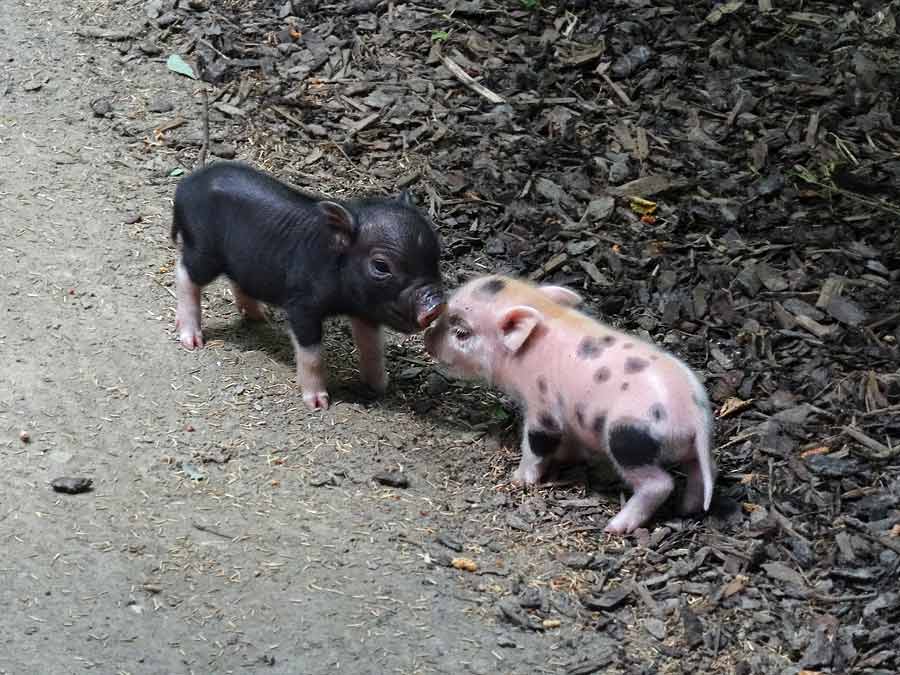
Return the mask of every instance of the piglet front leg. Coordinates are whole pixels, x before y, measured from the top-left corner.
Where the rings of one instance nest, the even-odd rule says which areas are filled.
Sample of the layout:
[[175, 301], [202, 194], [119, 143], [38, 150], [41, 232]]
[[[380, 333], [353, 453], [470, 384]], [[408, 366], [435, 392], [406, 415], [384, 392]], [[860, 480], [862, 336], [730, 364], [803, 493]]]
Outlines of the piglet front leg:
[[312, 410], [326, 410], [329, 406], [329, 397], [326, 387], [324, 369], [321, 357], [321, 342], [322, 336], [321, 321], [305, 316], [295, 308], [289, 308], [288, 313], [291, 326], [290, 335], [294, 347], [298, 385], [300, 386], [304, 403]]
[[382, 326], [357, 318], [351, 318], [352, 334], [358, 350], [360, 374], [363, 383], [379, 394], [386, 392], [388, 382], [388, 377], [385, 368]]
[[538, 420], [526, 421], [521, 444], [521, 458], [519, 466], [513, 476], [513, 480], [529, 485], [535, 484], [541, 481], [562, 441], [560, 425], [554, 420], [543, 414]]
[[180, 258], [176, 264], [175, 273], [177, 306], [176, 311], [176, 326], [181, 344], [187, 349], [203, 348], [203, 340], [201, 328], [201, 287], [192, 281]]

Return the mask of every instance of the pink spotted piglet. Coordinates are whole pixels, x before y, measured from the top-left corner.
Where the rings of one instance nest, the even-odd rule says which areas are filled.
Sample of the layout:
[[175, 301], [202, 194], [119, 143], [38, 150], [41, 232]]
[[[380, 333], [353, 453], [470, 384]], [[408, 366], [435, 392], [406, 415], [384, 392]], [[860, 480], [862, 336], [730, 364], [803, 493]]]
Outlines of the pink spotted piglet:
[[584, 452], [605, 453], [634, 494], [605, 528], [609, 533], [628, 533], [645, 524], [674, 490], [673, 476], [663, 467], [680, 465], [688, 477], [679, 508], [683, 514], [709, 510], [716, 470], [711, 453], [712, 416], [706, 392], [694, 373], [681, 361], [648, 342], [605, 325], [575, 309], [582, 299], [575, 291], [559, 286], [539, 286], [506, 276], [477, 277], [454, 291], [446, 310], [424, 335], [427, 351], [458, 377], [484, 380], [516, 398], [524, 407], [521, 461], [512, 479], [529, 484], [541, 482], [551, 464], [584, 456]]

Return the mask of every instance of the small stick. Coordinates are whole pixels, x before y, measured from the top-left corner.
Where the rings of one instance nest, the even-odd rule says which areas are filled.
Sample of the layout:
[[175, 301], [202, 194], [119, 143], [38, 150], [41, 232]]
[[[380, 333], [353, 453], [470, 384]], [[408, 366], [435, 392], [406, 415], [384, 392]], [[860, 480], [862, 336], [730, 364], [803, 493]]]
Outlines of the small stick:
[[842, 430], [846, 434], [864, 446], [868, 448], [874, 453], [872, 457], [876, 459], [889, 459], [900, 454], [900, 447], [895, 448], [891, 448], [870, 437], [854, 427], [844, 426]]
[[202, 89], [203, 109], [202, 119], [203, 131], [203, 138], [197, 162], [198, 167], [202, 167], [206, 164], [206, 159], [209, 146], [209, 110], [208, 93], [205, 85]]
[[164, 284], [154, 277], [153, 279], [155, 283], [168, 292], [173, 298], [177, 298], [177, 296], [174, 291], [170, 288], [164, 285]]
[[900, 555], [900, 543], [895, 543], [889, 539], [871, 534], [867, 527], [860, 521], [854, 518], [844, 516], [837, 525], [843, 524], [846, 527], [851, 528], [864, 538], [875, 543], [881, 544], [882, 546], [891, 550]]
[[620, 99], [625, 105], [630, 107], [632, 105], [632, 101], [621, 87], [617, 84], [604, 72], [600, 75], [606, 83]]
[[93, 26], [82, 26], [75, 26], [75, 33], [81, 37], [99, 39], [103, 39], [114, 42], [127, 40], [136, 37], [136, 31], [121, 31], [107, 30]]
[[214, 529], [198, 523], [194, 522], [192, 524], [194, 528], [200, 531], [209, 533], [226, 539], [233, 540], [235, 537], [225, 534]]
[[496, 104], [501, 104], [506, 102], [504, 98], [493, 92], [482, 85], [469, 75], [465, 71], [461, 66], [447, 56], [442, 55], [441, 58], [444, 65], [459, 81], [489, 101]]

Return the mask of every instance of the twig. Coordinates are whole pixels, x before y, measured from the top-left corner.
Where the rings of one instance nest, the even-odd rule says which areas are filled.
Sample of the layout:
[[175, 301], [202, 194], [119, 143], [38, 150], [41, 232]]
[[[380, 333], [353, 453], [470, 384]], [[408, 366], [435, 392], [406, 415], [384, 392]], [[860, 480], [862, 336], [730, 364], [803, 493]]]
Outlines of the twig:
[[173, 298], [177, 298], [175, 292], [154, 277], [153, 276], [153, 281], [158, 285], [169, 293]]
[[122, 31], [107, 30], [92, 26], [79, 26], [75, 27], [75, 33], [81, 37], [97, 39], [103, 39], [114, 42], [128, 40], [134, 38], [140, 31], [143, 27], [142, 23], [138, 30]]
[[797, 539], [809, 545], [809, 540], [802, 536], [792, 525], [789, 519], [778, 511], [774, 506], [770, 506], [770, 512], [778, 526], [788, 534]]
[[278, 106], [272, 106], [272, 110], [283, 116], [286, 119], [292, 122], [298, 126], [302, 128], [304, 125], [303, 121], [291, 114], [286, 111], [282, 108]]
[[867, 325], [866, 328], [873, 329], [896, 320], [900, 317], [900, 313], [895, 313], [888, 316]]
[[495, 104], [501, 104], [506, 102], [504, 98], [493, 92], [482, 85], [469, 75], [465, 71], [461, 66], [447, 56], [442, 55], [441, 58], [444, 65], [458, 80], [478, 94]]
[[202, 129], [203, 135], [202, 144], [198, 155], [197, 166], [202, 168], [205, 164], [209, 147], [209, 110], [208, 93], [205, 85], [202, 89], [203, 108], [202, 117]]
[[233, 540], [235, 537], [228, 535], [207, 526], [195, 522], [191, 524], [194, 528], [200, 531], [209, 533], [226, 539]]
[[886, 538], [877, 536], [870, 533], [867, 527], [860, 521], [854, 518], [845, 516], [840, 519], [837, 524], [846, 526], [857, 532], [860, 536], [873, 542], [878, 543], [900, 555], [900, 543], [896, 543]]
[[900, 412], [900, 404], [890, 406], [873, 410], [859, 414], [860, 417], [868, 417], [880, 415], [887, 413], [896, 412]]
[[652, 596], [647, 588], [642, 584], [633, 579], [632, 584], [633, 589], [655, 617], [663, 619], [664, 615], [658, 604]]
[[864, 453], [871, 458], [882, 460], [892, 458], [900, 454], [900, 446], [893, 448], [887, 446], [870, 437], [854, 427], [844, 426], [842, 429], [844, 433], [872, 451], [871, 453]]
[[627, 107], [632, 105], [632, 101], [621, 87], [613, 81], [611, 79], [606, 73], [601, 73], [601, 76], [606, 83]]

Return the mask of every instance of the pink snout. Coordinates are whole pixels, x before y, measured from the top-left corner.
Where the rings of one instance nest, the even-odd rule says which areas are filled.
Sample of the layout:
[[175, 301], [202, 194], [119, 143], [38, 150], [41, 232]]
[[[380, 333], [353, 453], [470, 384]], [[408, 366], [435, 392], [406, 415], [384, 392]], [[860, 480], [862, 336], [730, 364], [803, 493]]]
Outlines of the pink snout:
[[420, 328], [424, 330], [430, 326], [442, 313], [447, 306], [441, 293], [436, 293], [428, 297], [422, 308], [417, 315], [417, 322]]

